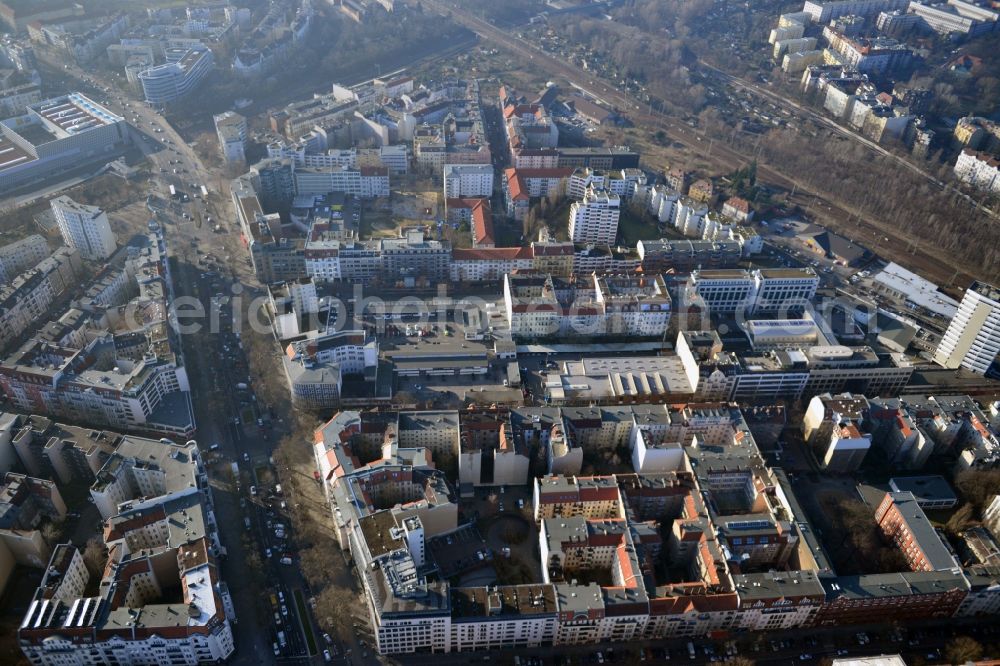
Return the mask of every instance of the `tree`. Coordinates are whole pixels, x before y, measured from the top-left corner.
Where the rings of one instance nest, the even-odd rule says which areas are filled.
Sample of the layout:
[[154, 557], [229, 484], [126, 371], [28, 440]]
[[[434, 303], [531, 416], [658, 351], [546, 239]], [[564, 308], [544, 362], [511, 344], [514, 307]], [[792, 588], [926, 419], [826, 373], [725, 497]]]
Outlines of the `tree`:
[[972, 520], [973, 508], [972, 504], [966, 503], [961, 506], [949, 519], [945, 525], [945, 529], [949, 534], [954, 536], [959, 534], [967, 529]]
[[63, 523], [58, 523], [51, 521], [47, 521], [41, 529], [41, 536], [50, 547], [56, 545], [62, 537], [63, 527]]
[[106, 553], [105, 546], [102, 540], [99, 536], [93, 536], [87, 543], [84, 550], [83, 557], [84, 563], [92, 579], [96, 578], [98, 579], [102, 576], [106, 559]]
[[963, 664], [970, 661], [977, 661], [983, 656], [984, 652], [983, 646], [976, 640], [968, 636], [963, 635], [953, 639], [946, 644], [944, 650], [944, 656], [948, 663], [953, 664]]
[[349, 639], [353, 629], [353, 617], [348, 608], [345, 608], [345, 596], [350, 596], [352, 592], [333, 585], [326, 585], [315, 597], [314, 615], [323, 629], [345, 640]]
[[970, 469], [962, 472], [955, 478], [955, 484], [963, 498], [973, 505], [977, 511], [981, 511], [994, 495], [1000, 494], [1000, 470], [986, 470]]

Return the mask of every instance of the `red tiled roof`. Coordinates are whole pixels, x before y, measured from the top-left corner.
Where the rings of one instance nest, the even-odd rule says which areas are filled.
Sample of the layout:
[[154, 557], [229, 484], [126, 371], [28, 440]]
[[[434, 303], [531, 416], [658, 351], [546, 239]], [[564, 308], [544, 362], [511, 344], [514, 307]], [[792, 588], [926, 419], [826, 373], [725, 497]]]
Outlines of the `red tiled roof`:
[[472, 208], [472, 226], [473, 230], [474, 244], [480, 246], [493, 246], [495, 242], [492, 215], [489, 203], [487, 199], [480, 199]]
[[742, 213], [748, 213], [750, 209], [750, 203], [741, 197], [735, 196], [726, 201], [726, 205], [731, 207]]
[[528, 247], [495, 247], [491, 248], [452, 249], [452, 261], [474, 261], [528, 259], [533, 258], [532, 248]]
[[530, 198], [528, 194], [527, 189], [520, 176], [518, 170], [511, 168], [505, 169], [505, 178], [507, 179], [508, 191], [512, 199], [517, 200], [526, 200]]
[[572, 175], [574, 169], [570, 168], [557, 168], [529, 168], [513, 169], [520, 176], [525, 179], [538, 178], [567, 178]]
[[572, 243], [552, 243], [548, 244], [533, 244], [534, 256], [569, 256], [574, 254], [574, 247]]

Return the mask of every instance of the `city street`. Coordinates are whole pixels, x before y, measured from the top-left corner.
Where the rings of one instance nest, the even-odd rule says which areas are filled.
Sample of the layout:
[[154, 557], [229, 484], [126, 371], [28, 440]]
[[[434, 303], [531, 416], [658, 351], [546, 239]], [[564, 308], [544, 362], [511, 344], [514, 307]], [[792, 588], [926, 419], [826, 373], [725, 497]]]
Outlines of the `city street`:
[[[247, 360], [235, 335], [230, 298], [246, 292], [246, 300], [261, 292], [244, 260], [237, 230], [226, 226], [218, 233], [214, 226], [230, 219], [228, 182], [208, 170], [191, 148], [158, 112], [118, 92], [113, 82], [102, 81], [72, 64], [63, 69], [86, 92], [106, 99], [109, 108], [127, 118], [133, 129], [133, 140], [149, 161], [155, 185], [150, 195], [170, 204], [150, 215], [164, 227], [176, 297], [197, 297], [208, 317], [200, 329], [182, 335], [182, 353], [192, 392], [200, 447], [207, 452], [222, 541], [227, 551], [220, 565], [235, 605], [238, 623], [233, 627], [238, 649], [232, 664], [322, 662], [321, 636], [307, 610], [308, 591], [293, 558], [291, 566], [278, 563], [283, 554], [294, 552], [294, 538], [280, 499], [268, 503], [264, 498], [280, 481], [270, 464], [272, 440], [267, 431], [254, 423], [259, 415], [252, 392], [235, 388], [248, 379]], [[285, 600], [272, 609], [269, 597], [253, 583], [256, 579]], [[266, 490], [257, 475], [266, 469], [272, 479]], [[312, 651], [307, 643], [305, 625], [315, 637]], [[276, 537], [274, 525], [284, 523], [283, 539]], [[241, 414], [252, 414], [253, 422], [243, 423]], [[170, 185], [179, 193], [188, 197], [171, 196]], [[216, 319], [221, 324], [217, 330], [209, 330]], [[249, 560], [262, 563], [255, 572]], [[234, 463], [240, 477], [232, 477]], [[278, 644], [280, 631], [286, 645]], [[201, 185], [209, 192], [203, 197]]]

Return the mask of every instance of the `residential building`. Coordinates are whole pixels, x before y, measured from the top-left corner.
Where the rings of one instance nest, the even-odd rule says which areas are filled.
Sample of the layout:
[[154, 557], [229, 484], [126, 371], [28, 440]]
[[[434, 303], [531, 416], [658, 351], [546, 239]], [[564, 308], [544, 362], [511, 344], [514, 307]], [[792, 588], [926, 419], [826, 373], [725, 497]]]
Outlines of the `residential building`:
[[944, 477], [937, 475], [928, 475], [924, 476], [896, 477], [890, 478], [889, 487], [895, 493], [908, 492], [913, 495], [918, 506], [925, 510], [929, 509], [937, 510], [954, 508], [958, 502], [957, 497]]
[[457, 282], [481, 282], [502, 280], [505, 275], [514, 271], [532, 270], [534, 266], [534, 258], [531, 246], [514, 248], [500, 248], [452, 249], [450, 266], [449, 267], [451, 280]]
[[834, 0], [830, 1], [816, 0], [806, 0], [802, 12], [810, 17], [813, 23], [824, 25], [835, 19], [845, 15], [872, 16], [884, 11], [906, 10], [909, 4], [909, 0]]
[[465, 223], [469, 225], [473, 248], [495, 248], [495, 239], [491, 206], [489, 198], [461, 198], [459, 199], [445, 199], [447, 221], [453, 224]]
[[45, 520], [50, 524], [63, 521], [67, 515], [67, 509], [56, 484], [52, 481], [11, 472], [0, 474], [0, 592], [6, 587], [15, 565], [25, 566], [39, 569], [43, 568], [51, 556], [51, 547], [42, 536], [39, 529]]
[[875, 520], [884, 534], [900, 548], [912, 571], [918, 572], [949, 571], [960, 568], [958, 562], [944, 543], [911, 492], [891, 492], [886, 494], [875, 512]]
[[955, 315], [941, 339], [935, 354], [935, 362], [947, 368], [963, 367], [978, 374], [985, 374], [992, 364], [1000, 350], [1000, 289], [982, 282], [974, 282], [966, 291]]
[[749, 202], [738, 196], [728, 198], [723, 205], [722, 210], [723, 215], [739, 222], [745, 223], [752, 220], [754, 212]]
[[919, 17], [923, 25], [938, 33], [946, 35], [955, 33], [971, 37], [982, 35], [997, 30], [999, 14], [992, 9], [962, 0], [947, 0], [947, 2], [932, 4], [915, 1], [909, 3], [909, 12]]
[[493, 180], [494, 176], [492, 166], [477, 164], [445, 164], [443, 171], [443, 190], [445, 199], [456, 198], [490, 198], [493, 193]]
[[565, 278], [537, 274], [509, 275], [504, 276], [504, 309], [513, 338], [540, 338], [552, 336], [620, 336], [659, 337], [665, 333], [670, 320], [671, 300], [662, 277], [592, 276], [585, 278]]
[[588, 187], [582, 199], [573, 203], [570, 208], [569, 221], [569, 237], [575, 243], [598, 243], [612, 245], [616, 242], [620, 211], [621, 198], [617, 195], [603, 190], [596, 190], [592, 187]]
[[77, 250], [82, 258], [89, 261], [101, 261], [110, 257], [118, 245], [106, 213], [98, 207], [78, 203], [66, 196], [62, 195], [50, 201], [50, 205], [65, 244]]
[[376, 341], [368, 339], [363, 331], [340, 331], [320, 334], [288, 345], [282, 361], [290, 389], [292, 402], [298, 409], [315, 410], [337, 408], [340, 404], [344, 376], [359, 376], [374, 381], [374, 374], [378, 364], [378, 346]]
[[871, 434], [863, 431], [869, 403], [864, 396], [855, 396], [849, 393], [833, 396], [828, 393], [812, 397], [803, 419], [803, 436], [824, 468], [830, 472], [847, 473], [855, 471], [861, 464], [871, 445]]
[[53, 302], [78, 284], [83, 272], [82, 263], [78, 253], [74, 248], [63, 247], [31, 269], [14, 278], [10, 283], [0, 286], [0, 350], [15, 341], [47, 314]]
[[884, 37], [872, 38], [852, 37], [838, 31], [830, 25], [823, 29], [823, 35], [829, 45], [830, 49], [839, 55], [839, 64], [864, 74], [883, 75], [898, 70], [905, 70], [913, 63], [913, 53], [909, 48], [893, 39]]
[[[94, 287], [79, 303], [93, 311], [92, 324], [85, 333], [61, 335], [57, 331], [64, 326], [46, 327], [0, 362], [0, 387], [18, 410], [133, 431], [188, 438], [195, 430], [186, 371], [172, 345], [176, 343], [167, 319], [170, 288], [169, 269], [161, 238], [154, 234], [148, 237], [135, 237], [125, 249], [127, 268], [139, 295], [122, 305], [121, 290], [113, 270], [99, 275]], [[53, 264], [47, 275], [50, 294], [58, 294], [79, 283], [79, 272], [72, 269], [71, 256], [58, 251], [35, 270], [42, 273], [47, 264]], [[55, 267], [64, 258], [64, 269]]]
[[93, 581], [79, 549], [69, 543], [56, 547], [41, 583], [29, 605], [17, 634], [21, 649], [31, 663], [55, 666], [72, 662], [130, 663], [148, 661], [190, 664], [213, 663], [228, 659], [235, 650], [231, 624], [236, 619], [228, 589], [219, 577], [215, 558], [223, 553], [208, 478], [196, 442], [180, 445], [165, 441], [118, 436], [90, 491], [105, 521], [103, 535], [108, 559], [101, 582]]
[[813, 626], [819, 628], [831, 626], [869, 623], [874, 613], [885, 623], [930, 620], [942, 621], [955, 615], [969, 593], [969, 583], [961, 572], [922, 571], [897, 573], [831, 577], [822, 581], [827, 593], [826, 600], [813, 620]]
[[229, 163], [242, 163], [246, 161], [245, 154], [245, 147], [247, 136], [247, 125], [246, 118], [233, 111], [228, 111], [214, 116], [215, 127], [221, 150], [225, 161]]
[[50, 255], [47, 241], [40, 235], [34, 234], [25, 238], [0, 247], [0, 283], [10, 283], [17, 275], [34, 267]]
[[690, 272], [699, 268], [710, 269], [735, 267], [742, 255], [742, 251], [738, 243], [729, 241], [710, 241], [661, 239], [662, 240], [640, 240], [637, 244], [637, 253], [644, 274], [663, 273], [671, 269], [681, 273]]
[[18, 71], [9, 71], [0, 77], [0, 116], [4, 117], [19, 116], [24, 114], [29, 106], [42, 101], [41, 86], [38, 80], [31, 80], [24, 74]]
[[1000, 494], [992, 496], [992, 498], [983, 510], [982, 517], [982, 523], [991, 533], [996, 538], [1000, 538]]
[[953, 170], [957, 179], [977, 189], [993, 193], [1000, 193], [1000, 160], [988, 153], [978, 151], [965, 147], [959, 154]]
[[565, 192], [567, 179], [572, 175], [574, 169], [566, 168], [508, 168], [504, 172], [501, 182], [502, 189], [506, 204], [508, 215], [519, 221], [523, 221], [529, 211], [532, 199], [538, 199], [544, 197], [562, 196]]
[[460, 449], [458, 463], [458, 481], [460, 485], [469, 484], [475, 487], [488, 486], [520, 486], [529, 483], [530, 452], [524, 442], [515, 442], [510, 423], [491, 414], [471, 414], [461, 419]]
[[426, 240], [422, 231], [410, 228], [403, 237], [380, 239], [379, 246], [383, 271], [391, 279], [411, 279], [419, 277], [437, 281], [447, 279], [449, 275], [449, 266], [451, 255], [449, 243], [435, 240]]

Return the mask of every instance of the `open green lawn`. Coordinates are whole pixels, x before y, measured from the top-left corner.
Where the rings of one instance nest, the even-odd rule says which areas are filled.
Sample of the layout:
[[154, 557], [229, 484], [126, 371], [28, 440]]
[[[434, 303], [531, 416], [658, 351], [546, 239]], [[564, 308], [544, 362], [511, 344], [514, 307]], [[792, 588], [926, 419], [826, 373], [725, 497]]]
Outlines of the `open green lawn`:
[[619, 241], [623, 246], [634, 247], [639, 240], [659, 239], [662, 235], [658, 229], [657, 221], [649, 216], [640, 216], [627, 209], [623, 208], [620, 216], [618, 234]]

